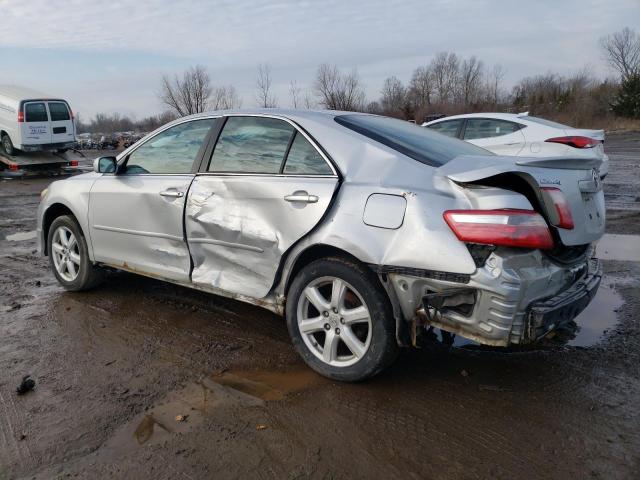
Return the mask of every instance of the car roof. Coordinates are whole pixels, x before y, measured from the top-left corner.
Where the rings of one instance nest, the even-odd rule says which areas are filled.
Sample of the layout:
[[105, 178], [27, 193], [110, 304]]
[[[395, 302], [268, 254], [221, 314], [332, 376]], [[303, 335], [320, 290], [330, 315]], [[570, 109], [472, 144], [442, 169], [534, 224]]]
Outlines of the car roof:
[[483, 112], [479, 113], [474, 113], [454, 115], [445, 117], [425, 123], [428, 125], [439, 123], [444, 121], [456, 119], [475, 118], [489, 118], [506, 120], [511, 121], [521, 121], [525, 120], [528, 115], [528, 112], [520, 113], [511, 113], [489, 112]]

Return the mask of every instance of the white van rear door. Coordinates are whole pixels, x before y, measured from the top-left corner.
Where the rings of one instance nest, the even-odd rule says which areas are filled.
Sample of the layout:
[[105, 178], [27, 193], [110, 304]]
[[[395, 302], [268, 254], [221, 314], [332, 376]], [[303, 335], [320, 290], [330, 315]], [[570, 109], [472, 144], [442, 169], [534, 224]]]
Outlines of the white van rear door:
[[71, 112], [66, 102], [60, 101], [49, 101], [48, 105], [51, 123], [51, 143], [68, 143], [74, 141], [74, 127]]
[[51, 143], [51, 131], [47, 107], [44, 101], [33, 101], [31, 102], [26, 102], [23, 107], [24, 117], [24, 121], [20, 125], [22, 136], [22, 145], [38, 145]]

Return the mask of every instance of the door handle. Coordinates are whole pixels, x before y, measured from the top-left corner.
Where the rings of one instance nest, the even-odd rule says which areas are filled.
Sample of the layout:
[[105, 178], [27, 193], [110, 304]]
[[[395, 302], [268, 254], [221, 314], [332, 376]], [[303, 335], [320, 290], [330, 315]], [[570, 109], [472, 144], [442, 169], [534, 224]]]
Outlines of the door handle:
[[315, 195], [310, 195], [305, 192], [295, 192], [290, 195], [286, 195], [284, 198], [285, 201], [290, 202], [313, 203], [318, 203], [319, 197]]
[[159, 192], [160, 195], [164, 197], [168, 197], [179, 198], [184, 196], [184, 193], [180, 191], [174, 190], [167, 190]]

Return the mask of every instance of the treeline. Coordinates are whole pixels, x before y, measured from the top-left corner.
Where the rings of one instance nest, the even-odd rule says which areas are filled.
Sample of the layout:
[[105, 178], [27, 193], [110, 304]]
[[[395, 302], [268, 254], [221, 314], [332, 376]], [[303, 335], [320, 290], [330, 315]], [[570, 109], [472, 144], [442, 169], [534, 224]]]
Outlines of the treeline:
[[[505, 68], [500, 65], [488, 66], [475, 56], [464, 58], [452, 52], [438, 52], [430, 62], [416, 68], [405, 83], [394, 75], [385, 79], [377, 99], [367, 100], [363, 81], [356, 70], [344, 72], [329, 63], [318, 66], [314, 82], [305, 90], [294, 80], [290, 80], [287, 101], [281, 102], [274, 92], [271, 68], [267, 63], [258, 66], [253, 104], [266, 108], [282, 106], [298, 108], [319, 108], [366, 112], [392, 116], [421, 123], [427, 115], [464, 113], [488, 111], [519, 112], [523, 111], [580, 127], [610, 128], [627, 125], [619, 121], [629, 117], [639, 128], [640, 110], [640, 35], [628, 28], [601, 38], [601, 48], [610, 65], [619, 74], [614, 78], [602, 80], [593, 75], [588, 69], [566, 76], [551, 72], [521, 79], [509, 90], [504, 87]], [[149, 131], [174, 118], [210, 110], [238, 108], [244, 103], [233, 85], [214, 86], [206, 67], [195, 66], [174, 77], [163, 76], [158, 97], [168, 112], [134, 122], [126, 116], [99, 114], [87, 124], [79, 122], [80, 132]]]
[[104, 133], [127, 132], [149, 132], [177, 118], [177, 114], [167, 111], [161, 114], [144, 118], [140, 120], [133, 120], [127, 116], [116, 113], [111, 114], [99, 113], [93, 118], [85, 122], [80, 115], [76, 115], [76, 125], [78, 133]]

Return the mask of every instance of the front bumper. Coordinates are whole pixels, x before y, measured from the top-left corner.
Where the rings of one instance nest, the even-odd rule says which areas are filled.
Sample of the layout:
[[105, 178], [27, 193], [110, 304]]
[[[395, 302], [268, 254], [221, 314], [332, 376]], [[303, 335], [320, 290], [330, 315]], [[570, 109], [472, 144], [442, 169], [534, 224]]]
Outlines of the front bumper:
[[[433, 326], [462, 336], [483, 344], [497, 346], [531, 343], [547, 333], [550, 328], [556, 328], [567, 319], [572, 319], [586, 306], [596, 293], [601, 277], [600, 262], [595, 257], [570, 266], [558, 265], [539, 251], [527, 251], [502, 248], [492, 253], [483, 267], [479, 268], [463, 282], [448, 281], [437, 278], [420, 278], [411, 275], [390, 273], [388, 277], [399, 309], [406, 321]], [[452, 303], [434, 312], [433, 306], [423, 305], [425, 298], [452, 295]], [[472, 304], [462, 308], [453, 304], [457, 302]]]

